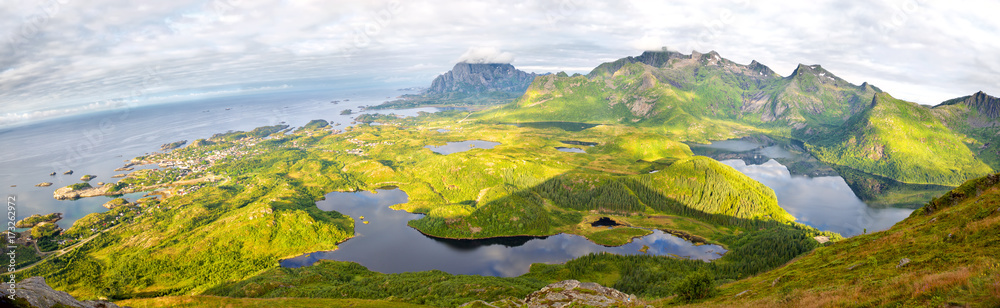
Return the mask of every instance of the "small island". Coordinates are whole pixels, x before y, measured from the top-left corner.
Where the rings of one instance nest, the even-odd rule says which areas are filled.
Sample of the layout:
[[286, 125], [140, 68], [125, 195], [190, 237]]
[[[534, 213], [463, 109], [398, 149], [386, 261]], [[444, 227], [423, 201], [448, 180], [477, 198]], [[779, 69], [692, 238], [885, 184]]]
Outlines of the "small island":
[[67, 170], [69, 171], [66, 171], [62, 174], [66, 175], [70, 175], [73, 174], [73, 170]]
[[87, 174], [89, 175], [85, 175], [80, 178], [81, 181], [89, 181], [97, 177], [96, 175], [91, 175]]
[[178, 141], [161, 145], [160, 149], [163, 151], [167, 151], [175, 149], [180, 147], [187, 143], [187, 140], [180, 140], [182, 141]]
[[20, 220], [15, 223], [15, 227], [20, 228], [31, 228], [39, 224], [44, 223], [54, 223], [62, 219], [62, 213], [49, 213], [51, 214], [44, 215], [36, 214]]
[[37, 187], [47, 187], [52, 185], [54, 183], [48, 182], [43, 182], [38, 184], [34, 185]]

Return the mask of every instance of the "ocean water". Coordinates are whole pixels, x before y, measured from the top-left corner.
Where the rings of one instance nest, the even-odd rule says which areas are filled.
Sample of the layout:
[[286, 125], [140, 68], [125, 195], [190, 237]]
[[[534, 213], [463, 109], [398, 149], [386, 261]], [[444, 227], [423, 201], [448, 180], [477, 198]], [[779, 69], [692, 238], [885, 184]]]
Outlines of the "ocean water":
[[[124, 165], [131, 158], [159, 151], [162, 144], [183, 140], [190, 142], [222, 132], [233, 130], [247, 131], [260, 126], [283, 124], [301, 126], [314, 119], [321, 119], [341, 123], [341, 127], [349, 126], [361, 106], [373, 106], [405, 93], [392, 89], [288, 92], [194, 100], [182, 102], [99, 112], [47, 120], [15, 127], [0, 128], [0, 189], [5, 197], [14, 204], [16, 218], [20, 219], [35, 214], [64, 213], [64, 217], [58, 224], [66, 230], [78, 219], [88, 214], [108, 210], [101, 206], [110, 197], [98, 197], [67, 201], [56, 200], [51, 196], [54, 190], [80, 181], [81, 175], [90, 174], [98, 176], [89, 183], [118, 181], [110, 176], [121, 173], [113, 170]], [[404, 110], [386, 110], [377, 112], [415, 115], [420, 111], [435, 112], [435, 107]], [[51, 187], [34, 187], [40, 182], [53, 182]], [[343, 109], [352, 109], [355, 113], [351, 115], [340, 115]], [[73, 175], [62, 175], [65, 170], [74, 170]], [[142, 196], [133, 194], [125, 197], [137, 198]], [[159, 168], [156, 166], [141, 166], [140, 168]]]

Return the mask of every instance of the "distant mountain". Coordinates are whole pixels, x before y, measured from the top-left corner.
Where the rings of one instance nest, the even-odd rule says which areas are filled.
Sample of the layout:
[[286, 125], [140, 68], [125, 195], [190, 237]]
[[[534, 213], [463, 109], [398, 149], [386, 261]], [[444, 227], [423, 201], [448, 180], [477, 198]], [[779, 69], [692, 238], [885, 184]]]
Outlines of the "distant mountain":
[[376, 106], [382, 108], [414, 107], [425, 105], [456, 105], [460, 106], [477, 105], [491, 105], [507, 103], [521, 96], [537, 75], [516, 69], [513, 65], [505, 63], [462, 63], [457, 64], [449, 71], [435, 78], [430, 87], [420, 94], [416, 95], [404, 95], [402, 99]]
[[457, 63], [452, 70], [436, 77], [425, 93], [432, 94], [467, 93], [472, 94], [494, 92], [507, 92], [519, 95], [523, 93], [535, 78], [537, 74], [520, 71], [510, 64], [485, 64]]
[[610, 123], [631, 123], [651, 125], [665, 125], [680, 129], [689, 129], [694, 124], [712, 120], [723, 127], [701, 127], [696, 125], [697, 131], [677, 132], [690, 135], [702, 135], [707, 138], [724, 137], [724, 131], [740, 123], [780, 130], [785, 134], [801, 137], [818, 134], [824, 127], [841, 124], [867, 104], [879, 89], [866, 83], [854, 86], [817, 65], [801, 65], [789, 76], [783, 77], [759, 62], [753, 61], [748, 65], [739, 64], [722, 57], [716, 52], [684, 54], [672, 51], [658, 52], [648, 51], [637, 57], [628, 57], [600, 65], [586, 76], [564, 77], [550, 75], [539, 77], [517, 103], [520, 107], [539, 106], [545, 107], [540, 109], [504, 110], [511, 121], [523, 117], [557, 121], [576, 121]]

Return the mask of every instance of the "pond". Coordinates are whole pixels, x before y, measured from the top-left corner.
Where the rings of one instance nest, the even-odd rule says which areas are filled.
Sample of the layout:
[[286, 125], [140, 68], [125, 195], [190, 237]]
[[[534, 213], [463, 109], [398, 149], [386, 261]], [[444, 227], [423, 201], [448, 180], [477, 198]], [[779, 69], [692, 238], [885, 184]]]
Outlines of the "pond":
[[[720, 258], [726, 249], [716, 245], [695, 245], [683, 239], [657, 230], [652, 234], [635, 239], [631, 243], [616, 247], [607, 247], [596, 244], [580, 236], [565, 234], [542, 237], [515, 237], [473, 240], [442, 239], [426, 236], [407, 225], [407, 221], [419, 219], [422, 215], [390, 209], [391, 205], [407, 202], [407, 195], [399, 189], [385, 189], [374, 192], [334, 192], [326, 195], [326, 199], [316, 203], [320, 209], [328, 211], [334, 210], [355, 218], [355, 237], [340, 244], [338, 250], [315, 252], [280, 261], [282, 267], [308, 266], [323, 259], [357, 262], [374, 271], [385, 273], [394, 273], [433, 270], [440, 270], [454, 274], [470, 274], [509, 277], [522, 275], [528, 271], [532, 263], [561, 263], [590, 253], [607, 252], [618, 254], [641, 254], [640, 250], [644, 245], [650, 247], [646, 253], [656, 255], [674, 255], [707, 261]], [[362, 224], [361, 215], [368, 224]]]
[[556, 147], [557, 150], [562, 152], [581, 153], [586, 153], [586, 151], [582, 149], [578, 148], [566, 147]]
[[468, 141], [453, 142], [449, 142], [441, 146], [436, 146], [428, 145], [424, 147], [429, 149], [433, 152], [444, 155], [467, 151], [477, 148], [491, 149], [501, 143], [479, 140], [466, 140]]
[[514, 125], [520, 127], [524, 127], [540, 129], [557, 128], [565, 131], [576, 132], [580, 131], [600, 125], [601, 124], [594, 124], [575, 122], [564, 122], [553, 121], [549, 122], [533, 122], [511, 123], [501, 123], [503, 124]]
[[[916, 204], [922, 204], [934, 196], [947, 191], [949, 187], [929, 185], [914, 185], [899, 183], [881, 187], [892, 187], [893, 191], [887, 190], [872, 193], [862, 186], [848, 184], [857, 183], [869, 183], [874, 180], [886, 181], [852, 169], [841, 167], [834, 168], [819, 161], [806, 152], [801, 145], [793, 141], [759, 137], [736, 140], [716, 141], [709, 144], [690, 144], [692, 151], [697, 155], [710, 156], [773, 189], [780, 205], [800, 222], [822, 230], [834, 231], [845, 236], [852, 236], [867, 232], [884, 230], [909, 216]], [[899, 197], [888, 200], [881, 197], [888, 194]], [[859, 195], [871, 197], [863, 199]]]

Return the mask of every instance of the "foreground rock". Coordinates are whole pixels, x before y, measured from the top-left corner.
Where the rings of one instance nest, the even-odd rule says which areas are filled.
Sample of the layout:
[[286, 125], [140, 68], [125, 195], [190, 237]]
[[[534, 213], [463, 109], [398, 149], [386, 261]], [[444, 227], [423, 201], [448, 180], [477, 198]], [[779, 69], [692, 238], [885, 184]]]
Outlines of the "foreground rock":
[[[39, 307], [43, 308], [60, 307], [103, 308], [120, 308], [120, 306], [107, 301], [79, 301], [66, 292], [54, 290], [46, 284], [43, 277], [32, 277], [16, 283], [13, 287], [7, 283], [0, 284], [0, 306], [5, 307]], [[14, 293], [15, 301], [11, 301], [8, 297], [12, 288], [14, 289]]]
[[608, 288], [596, 283], [587, 283], [574, 280], [566, 280], [551, 284], [529, 295], [523, 300], [505, 300], [500, 302], [488, 303], [481, 301], [477, 301], [464, 304], [460, 307], [524, 307], [528, 308], [585, 307], [645, 307], [636, 296], [624, 293], [612, 288]]

